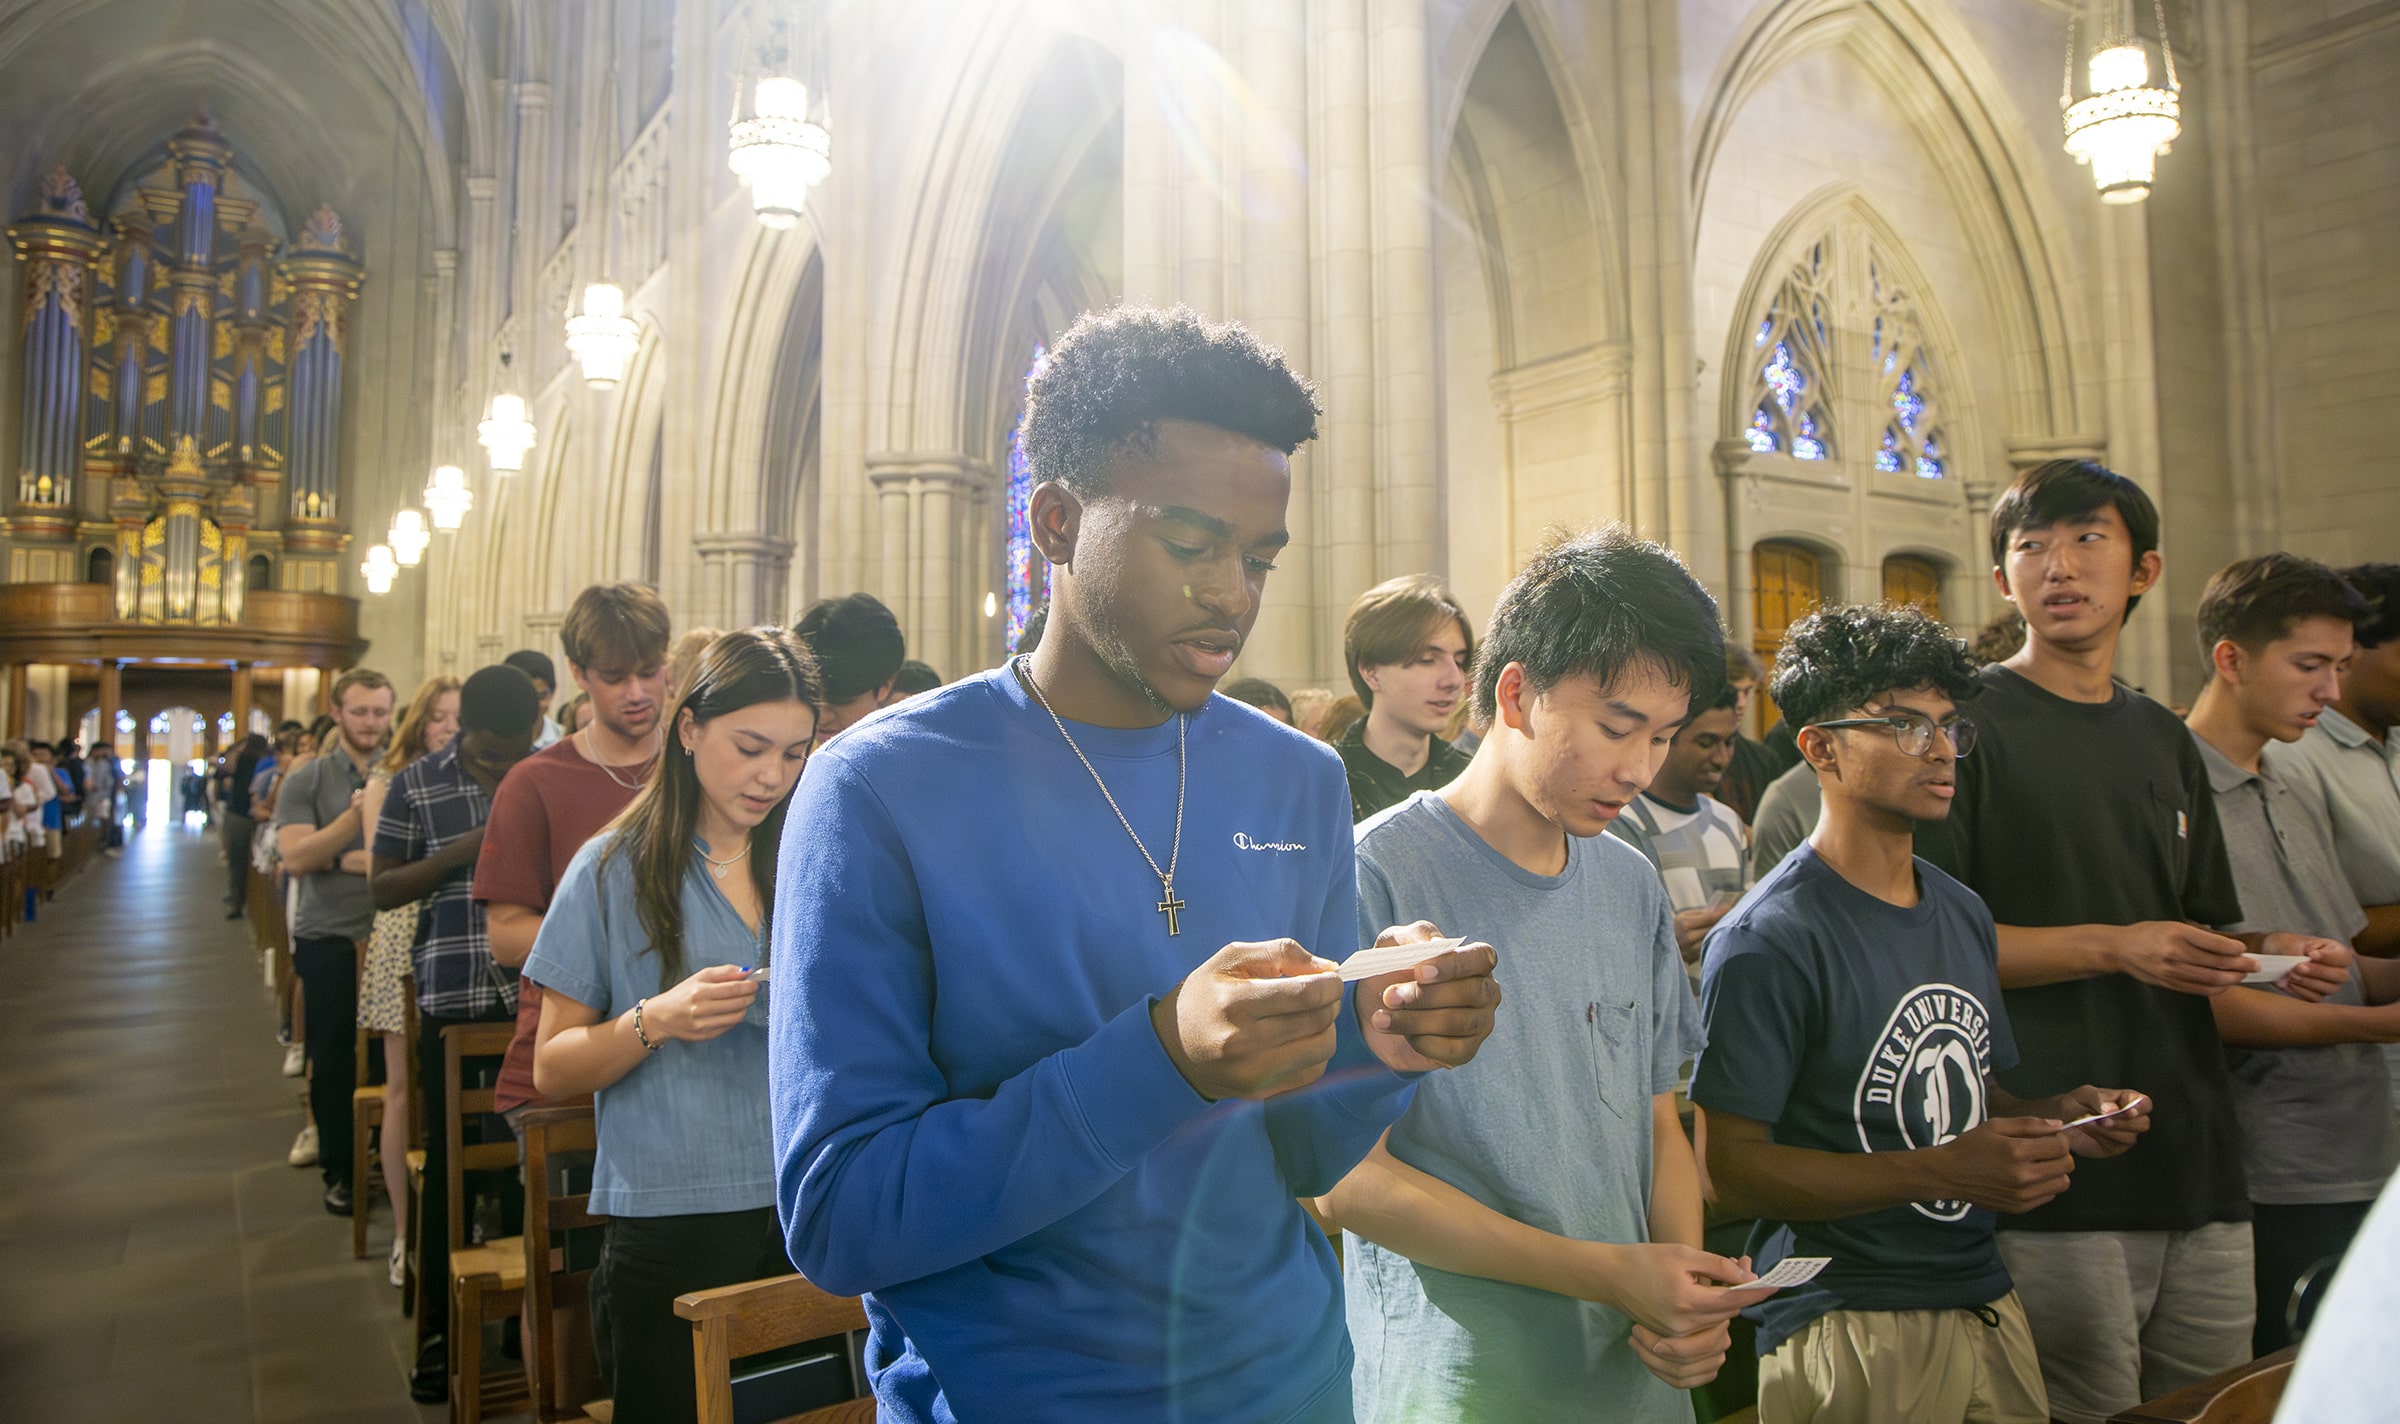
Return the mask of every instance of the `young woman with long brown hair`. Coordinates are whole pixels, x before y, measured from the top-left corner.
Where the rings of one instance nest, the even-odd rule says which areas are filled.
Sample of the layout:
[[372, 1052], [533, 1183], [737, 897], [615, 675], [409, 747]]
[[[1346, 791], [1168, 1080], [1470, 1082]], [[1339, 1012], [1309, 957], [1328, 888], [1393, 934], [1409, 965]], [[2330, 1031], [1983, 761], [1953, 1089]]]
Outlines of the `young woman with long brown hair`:
[[[377, 910], [358, 994], [358, 1027], [381, 1038], [385, 1067], [378, 1152], [386, 1185], [404, 1182], [408, 1144], [406, 1131], [409, 1066], [406, 1045], [406, 982], [420, 925], [421, 901]], [[371, 836], [395, 775], [419, 758], [445, 749], [457, 735], [462, 682], [454, 676], [426, 678], [411, 699], [386, 752], [369, 778], [361, 801], [361, 820]], [[406, 1193], [390, 1192], [395, 1235], [387, 1263], [388, 1280], [395, 1288], [404, 1284], [403, 1261], [408, 1235]], [[320, 1150], [346, 1150], [346, 1144], [320, 1144]]]
[[600, 1357], [614, 1361], [616, 1417], [629, 1421], [692, 1420], [695, 1410], [689, 1327], [673, 1314], [676, 1295], [789, 1271], [774, 1202], [763, 1001], [767, 929], [784, 813], [817, 729], [823, 687], [808, 649], [784, 629], [755, 628], [724, 634], [709, 647], [674, 709], [657, 772], [621, 816], [577, 853], [551, 902], [523, 975], [544, 987], [534, 1066], [535, 1086], [547, 1098], [597, 1093], [599, 1133], [591, 1206], [611, 1218], [592, 1291]]

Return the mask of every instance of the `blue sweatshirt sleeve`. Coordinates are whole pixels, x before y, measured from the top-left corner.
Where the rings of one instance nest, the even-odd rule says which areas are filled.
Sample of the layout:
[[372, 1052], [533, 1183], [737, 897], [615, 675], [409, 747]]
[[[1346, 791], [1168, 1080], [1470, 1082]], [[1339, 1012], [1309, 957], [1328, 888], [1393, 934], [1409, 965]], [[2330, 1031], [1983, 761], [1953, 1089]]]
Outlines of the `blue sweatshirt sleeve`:
[[778, 1205], [791, 1262], [817, 1285], [841, 1295], [861, 1294], [948, 1270], [991, 1253], [1075, 1213], [1132, 1170], [1146, 1154], [1209, 1108], [1177, 1070], [1151, 1027], [1148, 1001], [1131, 1005], [1082, 1043], [1028, 1064], [986, 1098], [954, 1098], [931, 1054], [936, 981], [918, 876], [898, 827], [862, 770], [836, 751], [813, 761], [793, 796], [780, 853], [772, 944], [775, 981], [770, 1012], [770, 1072]]
[[[1295, 1196], [1314, 1197], [1328, 1192], [1361, 1161], [1410, 1103], [1417, 1074], [1398, 1074], [1373, 1053], [1360, 1017], [1374, 1006], [1360, 1004], [1352, 984], [1337, 1029], [1337, 1048], [1324, 1076], [1309, 1087], [1279, 1096], [1267, 1104], [1267, 1125], [1279, 1168]], [[1388, 924], [1365, 928], [1366, 911], [1359, 894], [1359, 872], [1348, 817], [1345, 781], [1339, 814], [1319, 826], [1316, 843], [1329, 849], [1324, 863], [1327, 891], [1311, 952], [1336, 961], [1371, 942]]]

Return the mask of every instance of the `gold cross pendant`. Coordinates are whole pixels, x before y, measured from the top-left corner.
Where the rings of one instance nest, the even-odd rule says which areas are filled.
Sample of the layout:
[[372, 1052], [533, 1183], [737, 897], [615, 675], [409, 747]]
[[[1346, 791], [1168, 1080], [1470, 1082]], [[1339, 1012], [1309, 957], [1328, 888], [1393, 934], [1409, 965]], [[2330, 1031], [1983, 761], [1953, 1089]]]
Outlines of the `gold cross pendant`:
[[1170, 937], [1180, 935], [1179, 914], [1186, 906], [1184, 901], [1175, 896], [1170, 881], [1165, 886], [1165, 896], [1155, 907], [1166, 916]]

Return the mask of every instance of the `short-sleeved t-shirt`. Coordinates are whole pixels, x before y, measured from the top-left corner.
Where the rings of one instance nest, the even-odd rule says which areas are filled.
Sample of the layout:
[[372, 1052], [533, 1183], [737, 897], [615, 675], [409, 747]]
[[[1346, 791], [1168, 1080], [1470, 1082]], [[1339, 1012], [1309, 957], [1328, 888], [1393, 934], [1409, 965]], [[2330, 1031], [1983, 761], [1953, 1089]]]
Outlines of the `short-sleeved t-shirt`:
[[[630, 770], [606, 768], [583, 757], [573, 738], [565, 738], [513, 766], [495, 793], [475, 873], [473, 898], [485, 906], [494, 902], [523, 905], [545, 913], [575, 854], [632, 800], [656, 763]], [[530, 976], [520, 977], [516, 1029], [495, 1086], [496, 1106], [503, 1111], [541, 1100], [532, 1082], [532, 1056], [540, 1009], [540, 984]]]
[[[591, 1208], [609, 1216], [652, 1217], [751, 1210], [773, 1205], [775, 1184], [768, 1098], [766, 1000], [772, 985], [763, 985], [744, 1022], [705, 1042], [668, 1041], [596, 1097], [598, 1141]], [[639, 916], [629, 860], [604, 855], [612, 834], [603, 832], [578, 851], [557, 889], [525, 968], [526, 976], [612, 1020], [641, 1000], [669, 989]], [[766, 959], [762, 941], [743, 921], [694, 855], [680, 893], [683, 969], [674, 982], [713, 965], [758, 966]]]
[[[2383, 1053], [2370, 1043], [2342, 1043], [2259, 1050], [2229, 1049], [2251, 1200], [2270, 1204], [2337, 1204], [2372, 1201], [2400, 1163], [2400, 1125], [2391, 1109]], [[2269, 767], [2256, 774], [2243, 770], [2207, 741], [2195, 737], [2208, 767], [2246, 919], [2218, 927], [2230, 932], [2287, 930], [2348, 943], [2368, 922], [2343, 873], [2317, 788], [2308, 781], [2288, 782]], [[2364, 1001], [2355, 975], [2325, 1001], [2358, 1006]]]
[[[1491, 847], [1436, 794], [1422, 793], [1358, 827], [1360, 939], [1369, 942], [1383, 927], [1427, 918], [1447, 933], [1493, 943], [1507, 1003], [1472, 1063], [1425, 1077], [1388, 1138], [1391, 1153], [1512, 1218], [1573, 1239], [1634, 1243], [1649, 1241], [1653, 1096], [1673, 1090], [1680, 1068], [1699, 1047], [1699, 1026], [1659, 878], [1638, 854], [1608, 837], [1570, 838], [1566, 870], [1554, 877], [1528, 872]], [[1652, 1376], [1627, 1345], [1631, 1320], [1609, 1307], [1511, 1284], [1437, 1271], [1352, 1236], [1343, 1252], [1347, 1307], [1356, 1356], [1353, 1391], [1361, 1419], [1538, 1419], [1584, 1417], [1602, 1400], [1612, 1421], [1690, 1421], [1690, 1399]]]
[[[367, 877], [330, 867], [297, 877], [297, 908], [292, 929], [295, 937], [365, 939], [371, 931], [375, 912]], [[316, 757], [287, 777], [277, 799], [273, 826], [300, 825], [313, 830], [326, 826], [348, 809], [353, 795], [364, 789], [367, 777], [344, 751], [337, 749]], [[337, 858], [366, 845], [363, 826], [359, 835], [337, 852]]]
[[[1721, 896], [1738, 896], [1751, 882], [1747, 858], [1747, 829], [1732, 808], [1703, 793], [1691, 807], [1677, 807], [1643, 792], [1608, 826], [1608, 833], [1630, 843], [1648, 859], [1661, 877], [1674, 912], [1706, 909]], [[1687, 978], [1696, 983], [1699, 972], [1697, 959], [1685, 963]]]
[[[1768, 1123], [1774, 1143], [1823, 1152], [1899, 1152], [1939, 1146], [1988, 1118], [1986, 1083], [2018, 1060], [1998, 978], [1996, 937], [1991, 917], [1971, 891], [1920, 859], [1918, 904], [1899, 907], [1854, 886], [1805, 843], [1783, 860], [1709, 936], [1701, 992], [1708, 1043], [1694, 1071], [1690, 1097], [1699, 1107]], [[1750, 1250], [1761, 1272], [1784, 1255], [1830, 1256], [1832, 1262], [1809, 1286], [1782, 1291], [1749, 1313], [1759, 1320], [1761, 1355], [1826, 1311], [1967, 1308], [1987, 1304], [2012, 1288], [1996, 1247], [1994, 1214], [1959, 1199], [1912, 1203], [1835, 1221], [1757, 1223]], [[1790, 1250], [1773, 1249], [1788, 1230]]]
[[[2176, 921], [2219, 926], [2243, 919], [2204, 763], [2186, 728], [2167, 708], [2122, 685], [2102, 704], [2061, 698], [1996, 664], [1978, 672], [1986, 691], [1965, 709], [1980, 733], [1974, 753], [1959, 760], [1952, 815], [1917, 827], [1916, 852], [1980, 895], [1998, 924], [2031, 927]], [[2077, 1163], [2072, 1190], [2033, 1212], [2002, 1218], [2001, 1228], [2065, 1231], [2186, 1231], [2212, 1222], [2249, 1220], [2250, 1208], [2225, 1053], [2208, 999], [2156, 987], [2122, 974], [2107, 974], [2006, 992], [2022, 1062], [2004, 1083], [2019, 1098], [2045, 1097], [2086, 1084], [2154, 1093], [2152, 1125], [2135, 1152]]]

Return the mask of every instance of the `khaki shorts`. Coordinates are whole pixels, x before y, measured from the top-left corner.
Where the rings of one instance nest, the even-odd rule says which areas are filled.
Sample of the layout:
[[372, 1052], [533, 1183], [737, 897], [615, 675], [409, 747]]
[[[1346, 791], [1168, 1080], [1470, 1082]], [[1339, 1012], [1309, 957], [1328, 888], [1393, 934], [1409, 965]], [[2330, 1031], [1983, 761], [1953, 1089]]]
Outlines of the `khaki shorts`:
[[2049, 1409], [2031, 1333], [2014, 1292], [1982, 1308], [1898, 1311], [1836, 1310], [1809, 1323], [1760, 1361], [1759, 1424], [2047, 1424]]

